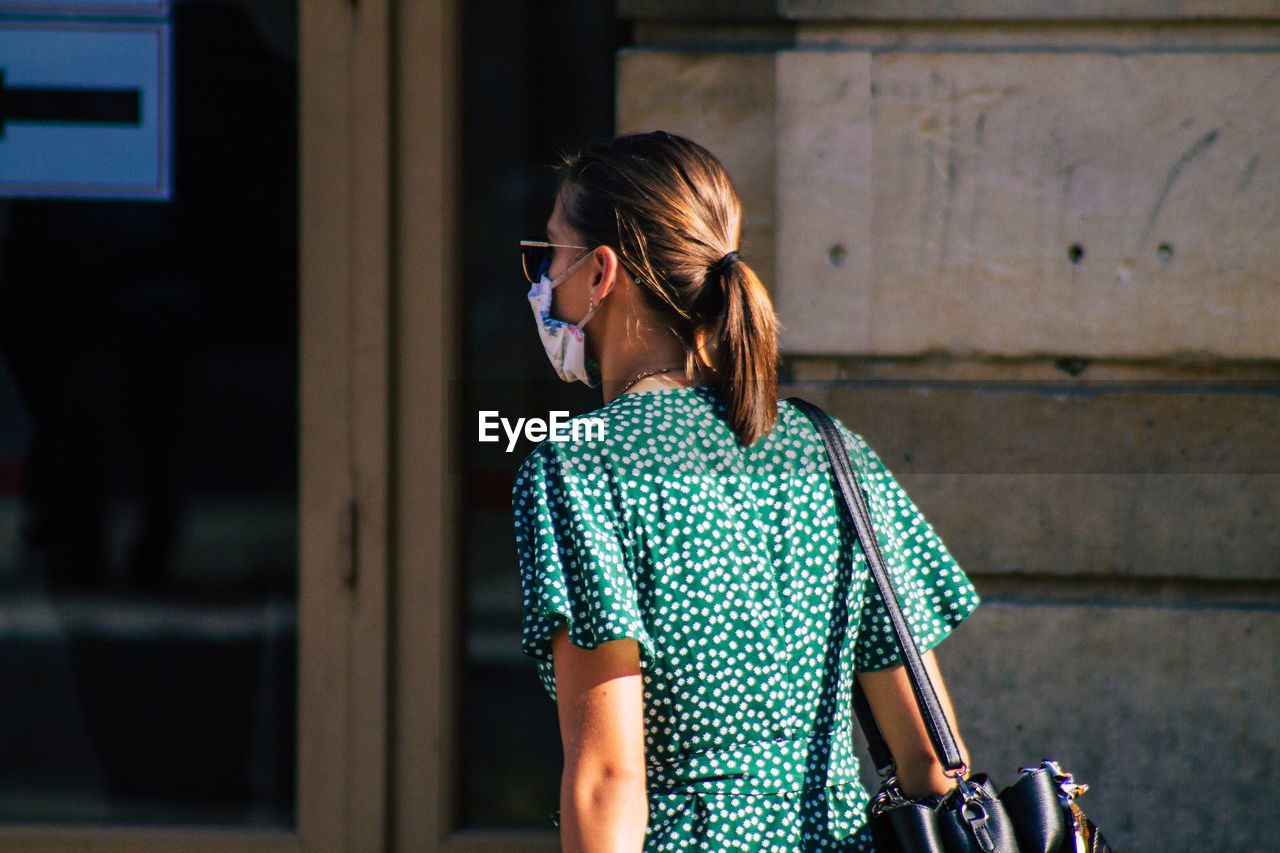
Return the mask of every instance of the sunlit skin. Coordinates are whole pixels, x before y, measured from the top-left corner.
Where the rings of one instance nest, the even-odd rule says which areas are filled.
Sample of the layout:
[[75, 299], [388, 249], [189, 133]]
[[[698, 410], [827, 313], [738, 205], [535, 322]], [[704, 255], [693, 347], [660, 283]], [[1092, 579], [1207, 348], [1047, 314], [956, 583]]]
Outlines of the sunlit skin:
[[565, 761], [560, 793], [561, 849], [567, 853], [582, 851], [641, 851], [648, 817], [645, 780], [642, 686], [638, 642], [627, 639], [604, 643], [592, 651], [572, 645], [563, 627], [551, 638], [557, 693], [557, 706]]
[[[560, 801], [561, 844], [566, 853], [642, 850], [647, 816], [641, 668], [638, 642], [628, 639], [611, 641], [591, 651], [574, 646], [563, 627], [551, 638], [564, 759]], [[575, 324], [594, 306], [598, 306], [586, 328], [587, 353], [601, 364], [603, 402], [614, 400], [637, 375], [671, 366], [680, 369], [636, 382], [627, 393], [701, 383], [706, 377], [684, 375], [685, 349], [641, 301], [640, 290], [611, 247], [601, 246], [587, 250], [555, 248], [549, 275], [558, 284], [553, 291], [552, 317]], [[904, 793], [912, 797], [948, 791], [955, 786], [937, 763], [903, 666], [857, 675], [897, 764], [897, 774]], [[547, 224], [549, 242], [568, 245], [586, 245], [582, 237], [564, 224], [559, 198]], [[956, 730], [951, 703], [932, 652], [922, 656], [944, 709]], [[967, 764], [967, 750], [959, 744]]]

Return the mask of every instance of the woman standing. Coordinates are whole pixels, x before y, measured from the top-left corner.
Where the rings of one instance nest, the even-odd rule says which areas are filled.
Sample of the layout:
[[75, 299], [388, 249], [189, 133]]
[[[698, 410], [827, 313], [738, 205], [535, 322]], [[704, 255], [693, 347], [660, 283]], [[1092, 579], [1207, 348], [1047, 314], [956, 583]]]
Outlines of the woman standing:
[[[605, 406], [591, 413], [606, 426], [601, 440], [542, 443], [521, 466], [513, 496], [524, 611], [522, 644], [557, 705], [564, 751], [559, 821], [565, 851], [871, 850], [864, 822], [868, 795], [858, 782], [849, 699], [856, 675], [890, 745], [904, 794], [921, 796], [954, 788], [935, 758], [859, 545], [837, 500], [823, 446], [808, 418], [776, 396], [777, 320], [766, 290], [738, 251], [741, 205], [721, 163], [690, 140], [659, 132], [618, 137], [589, 147], [564, 163], [546, 240], [523, 243], [535, 317], [549, 357], [562, 379], [601, 386]], [[977, 594], [930, 527], [863, 439], [842, 428], [910, 622], [922, 652], [933, 647], [977, 606]], [[931, 652], [925, 660], [951, 720], [955, 718]]]

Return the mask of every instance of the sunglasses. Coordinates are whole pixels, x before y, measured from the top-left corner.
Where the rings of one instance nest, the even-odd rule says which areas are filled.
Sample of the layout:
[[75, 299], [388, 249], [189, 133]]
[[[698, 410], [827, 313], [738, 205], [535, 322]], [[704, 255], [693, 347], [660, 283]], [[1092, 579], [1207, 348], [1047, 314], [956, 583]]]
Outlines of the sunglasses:
[[556, 244], [545, 241], [533, 239], [520, 240], [522, 263], [524, 273], [531, 284], [537, 281], [545, 267], [549, 268], [555, 248], [579, 249], [586, 251], [589, 247], [562, 244]]

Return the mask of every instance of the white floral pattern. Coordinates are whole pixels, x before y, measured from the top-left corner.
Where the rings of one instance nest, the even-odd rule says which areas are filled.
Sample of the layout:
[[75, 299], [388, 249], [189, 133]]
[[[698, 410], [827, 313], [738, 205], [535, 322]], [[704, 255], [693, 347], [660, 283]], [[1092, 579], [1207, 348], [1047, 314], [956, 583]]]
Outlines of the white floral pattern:
[[[889, 622], [848, 518], [838, 504], [823, 444], [809, 420], [789, 403], [780, 401], [778, 426], [752, 448], [741, 448], [725, 420], [723, 404], [715, 390], [702, 386], [622, 395], [589, 415], [606, 421], [603, 440], [541, 444], [522, 464], [513, 489], [516, 540], [523, 593], [522, 649], [535, 659], [542, 684], [555, 699], [550, 637], [565, 622], [573, 643], [589, 649], [609, 640], [632, 637], [641, 647], [650, 814], [644, 849], [652, 853], [683, 851], [870, 851], [864, 824], [867, 794], [858, 781], [849, 703], [854, 674], [901, 663]], [[978, 605], [978, 595], [937, 536], [867, 443], [840, 425], [862, 483], [884, 555], [921, 651], [934, 647]]]

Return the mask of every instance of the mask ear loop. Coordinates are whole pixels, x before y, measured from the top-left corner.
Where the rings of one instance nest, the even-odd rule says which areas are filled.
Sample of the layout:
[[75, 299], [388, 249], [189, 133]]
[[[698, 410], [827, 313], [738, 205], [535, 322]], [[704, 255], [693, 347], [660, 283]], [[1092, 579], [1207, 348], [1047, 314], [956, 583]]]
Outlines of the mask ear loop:
[[[603, 296], [599, 303], [596, 303], [593, 296], [589, 292], [588, 313], [575, 325], [580, 329], [584, 328], [595, 312], [603, 302]], [[583, 259], [581, 257], [578, 262], [575, 262], [574, 267]], [[562, 278], [567, 277], [569, 270], [565, 274]], [[589, 252], [582, 257], [586, 257], [592, 252]]]
[[548, 279], [548, 290], [552, 291], [566, 280], [573, 271], [581, 262], [592, 254], [592, 250], [587, 250], [577, 259], [556, 279], [552, 280], [550, 277], [550, 270], [551, 262], [549, 257], [544, 262], [544, 271], [543, 275]]
[[[588, 250], [567, 269], [554, 281], [548, 281], [548, 293], [553, 292], [555, 288], [564, 283], [575, 268], [584, 260], [592, 254], [592, 250]], [[573, 324], [580, 329], [584, 327], [602, 303], [603, 297], [599, 304], [594, 301], [594, 297], [589, 294], [588, 312], [581, 320]], [[544, 261], [545, 275], [549, 278], [549, 272], [550, 260]]]
[[593, 297], [589, 296], [589, 309], [586, 315], [579, 321], [575, 324], [579, 329], [583, 329], [599, 307], [599, 304], [593, 304]]

